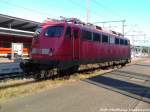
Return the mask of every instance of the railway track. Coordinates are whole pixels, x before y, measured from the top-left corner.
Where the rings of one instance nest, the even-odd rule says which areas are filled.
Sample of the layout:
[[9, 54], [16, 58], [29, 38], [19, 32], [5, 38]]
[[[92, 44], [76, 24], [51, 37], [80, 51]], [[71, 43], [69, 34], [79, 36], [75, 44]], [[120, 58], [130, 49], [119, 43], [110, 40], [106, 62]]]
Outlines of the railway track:
[[[12, 62], [14, 63], [0, 63], [0, 80], [14, 79], [17, 78], [25, 78], [25, 76], [21, 69], [19, 65], [19, 62], [14, 62], [16, 63]], [[76, 73], [82, 73], [80, 74], [93, 71], [100, 69], [103, 69], [99, 67], [92, 68], [94, 67], [86, 69], [85, 69], [77, 71]], [[125, 65], [128, 66], [135, 64], [137, 62], [139, 61], [137, 61], [132, 63]], [[59, 76], [56, 76], [52, 77], [52, 79], [56, 77], [57, 77]], [[120, 75], [125, 75], [123, 74], [122, 74]], [[148, 78], [146, 77], [145, 77], [143, 78]], [[111, 66], [110, 68], [112, 68]]]
[[[23, 70], [20, 70], [20, 68], [16, 67], [16, 70], [12, 71], [14, 70], [11, 71], [13, 72], [8, 72], [8, 70], [6, 74], [6, 71], [2, 73], [0, 73], [0, 80], [6, 80], [18, 78], [34, 78], [34, 76], [32, 75], [28, 77], [21, 71]], [[84, 67], [84, 70], [81, 66], [81, 68], [79, 68], [79, 70], [73, 73], [68, 73], [64, 75], [60, 75], [57, 73], [54, 74], [56, 75], [51, 76], [48, 78], [46, 79], [54, 79], [58, 77], [69, 77], [75, 73], [80, 74], [88, 73], [87, 74], [94, 72], [92, 71], [103, 69], [100, 67]], [[9, 68], [4, 68], [3, 71], [5, 69], [6, 70]], [[12, 66], [11, 68], [8, 69], [10, 69], [14, 69]], [[110, 67], [106, 69], [108, 69], [113, 67]], [[18, 71], [16, 71], [17, 69], [18, 68]]]
[[0, 76], [0, 80], [2, 80], [13, 79], [18, 78], [23, 78], [24, 76], [22, 72], [22, 74], [20, 73], [11, 73], [9, 74], [1, 74]]

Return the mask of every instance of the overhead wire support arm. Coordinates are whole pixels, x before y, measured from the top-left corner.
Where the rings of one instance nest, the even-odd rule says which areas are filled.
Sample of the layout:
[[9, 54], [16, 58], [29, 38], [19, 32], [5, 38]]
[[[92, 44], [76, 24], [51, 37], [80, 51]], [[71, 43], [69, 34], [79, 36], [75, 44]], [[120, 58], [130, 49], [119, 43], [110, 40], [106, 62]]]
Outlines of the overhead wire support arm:
[[117, 21], [109, 21], [97, 22], [93, 22], [96, 23], [105, 23], [118, 22], [125, 22], [125, 20], [119, 20]]
[[90, 0], [86, 0], [87, 4], [86, 2], [87, 6], [86, 4], [87, 7], [86, 9], [86, 13], [87, 19], [86, 17], [87, 21], [85, 22], [89, 23], [90, 15]]
[[122, 32], [123, 38], [125, 34], [124, 31], [125, 33], [124, 29], [126, 20], [124, 19], [125, 20], [120, 20], [112, 21], [108, 21], [98, 22], [94, 22], [94, 24], [99, 23], [103, 23], [103, 24], [107, 23], [120, 22], [122, 23]]

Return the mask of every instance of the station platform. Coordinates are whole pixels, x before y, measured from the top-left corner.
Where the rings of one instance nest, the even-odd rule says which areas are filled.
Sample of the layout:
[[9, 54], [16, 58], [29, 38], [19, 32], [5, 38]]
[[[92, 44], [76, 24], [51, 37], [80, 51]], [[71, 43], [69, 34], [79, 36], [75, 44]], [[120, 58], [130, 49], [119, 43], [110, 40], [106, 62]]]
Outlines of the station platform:
[[0, 111], [3, 112], [150, 112], [150, 68], [149, 70], [150, 64], [150, 58], [141, 61], [135, 64], [129, 65], [111, 72], [110, 72], [93, 77], [78, 81], [68, 83], [52, 89], [52, 88], [44, 90], [39, 92], [35, 92], [35, 94], [28, 95], [23, 97], [19, 97], [11, 100], [7, 102], [1, 104], [1, 108]]
[[14, 60], [11, 60], [7, 58], [0, 58], [0, 78], [5, 74], [19, 73], [23, 72], [22, 71], [19, 65], [19, 62]]

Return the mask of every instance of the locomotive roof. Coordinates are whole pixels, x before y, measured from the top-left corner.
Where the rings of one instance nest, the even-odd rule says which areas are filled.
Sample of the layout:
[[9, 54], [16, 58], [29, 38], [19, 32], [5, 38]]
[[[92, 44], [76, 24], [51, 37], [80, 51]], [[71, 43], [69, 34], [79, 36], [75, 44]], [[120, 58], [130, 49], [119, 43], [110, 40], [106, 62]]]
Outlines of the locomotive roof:
[[[50, 20], [46, 20], [42, 25], [47, 25], [54, 24], [52, 25], [58, 24], [56, 25], [60, 24], [58, 25], [63, 24], [61, 25], [65, 24], [63, 25], [69, 25], [79, 27], [81, 29], [85, 29], [89, 31], [97, 32], [98, 33], [102, 33], [114, 36], [114, 37], [123, 38], [127, 40], [130, 40], [126, 38], [120, 33], [118, 33], [114, 31], [110, 31], [104, 30], [99, 26], [94, 25], [92, 24], [88, 24], [84, 23], [79, 20], [75, 18], [73, 18], [74, 19], [77, 21], [73, 21], [72, 18], [70, 18], [69, 17], [69, 21], [71, 19], [71, 21], [68, 22], [67, 20], [52, 20], [54, 19]], [[96, 28], [97, 27], [99, 28]]]
[[97, 29], [93, 26], [92, 27], [87, 25], [83, 25], [79, 24], [69, 23], [70, 25], [80, 27], [81, 29], [85, 29], [89, 31], [91, 31], [97, 33], [101, 33], [114, 36], [114, 37], [123, 38], [127, 40], [130, 40], [125, 37], [118, 35], [106, 30], [102, 30], [101, 28], [101, 30]]

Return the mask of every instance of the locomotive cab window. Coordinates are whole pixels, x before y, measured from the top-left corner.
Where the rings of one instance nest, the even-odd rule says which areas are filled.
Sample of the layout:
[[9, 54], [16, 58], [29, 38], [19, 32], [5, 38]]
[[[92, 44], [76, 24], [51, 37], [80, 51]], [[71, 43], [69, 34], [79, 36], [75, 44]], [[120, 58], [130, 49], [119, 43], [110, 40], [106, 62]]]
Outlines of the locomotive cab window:
[[45, 32], [45, 36], [48, 37], [60, 37], [62, 35], [64, 27], [62, 26], [51, 26], [47, 28]]
[[65, 35], [66, 38], [71, 38], [71, 27], [67, 27]]
[[109, 41], [109, 39], [107, 35], [102, 35], [102, 42], [104, 43], [108, 43]]

